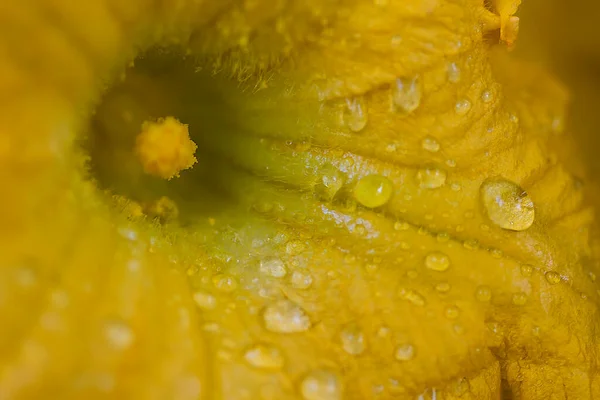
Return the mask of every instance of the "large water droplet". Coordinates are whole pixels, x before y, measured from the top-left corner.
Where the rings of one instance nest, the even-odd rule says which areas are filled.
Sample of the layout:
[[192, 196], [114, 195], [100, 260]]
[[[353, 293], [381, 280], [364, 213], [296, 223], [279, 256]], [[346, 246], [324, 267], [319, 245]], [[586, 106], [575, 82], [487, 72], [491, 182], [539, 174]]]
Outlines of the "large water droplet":
[[338, 376], [333, 372], [326, 370], [315, 370], [306, 375], [302, 381], [300, 387], [301, 396], [306, 400], [340, 400], [342, 397], [343, 389], [342, 384]]
[[394, 354], [397, 361], [407, 361], [411, 360], [415, 357], [416, 351], [413, 345], [408, 343], [400, 345], [396, 348], [396, 349]]
[[368, 121], [368, 117], [366, 107], [363, 100], [359, 98], [355, 98], [351, 99], [346, 99], [346, 109], [344, 113], [344, 122], [349, 129], [354, 132], [358, 132], [364, 129]]
[[532, 201], [524, 190], [515, 183], [504, 179], [491, 179], [483, 182], [480, 189], [481, 199], [484, 207], [491, 221], [503, 229], [518, 231], [522, 231], [529, 228], [533, 224], [535, 216], [534, 205]]
[[282, 260], [276, 257], [268, 257], [261, 260], [259, 269], [261, 273], [265, 274], [265, 275], [277, 278], [282, 278], [287, 274], [287, 270]]
[[428, 254], [425, 258], [425, 266], [431, 270], [438, 271], [442, 272], [447, 270], [450, 266], [450, 262], [449, 258], [446, 254], [439, 252], [433, 252]]
[[398, 78], [392, 90], [392, 99], [395, 110], [408, 114], [417, 109], [420, 105], [422, 93], [422, 87], [419, 75], [411, 78]]
[[244, 358], [248, 364], [256, 368], [265, 369], [281, 369], [284, 365], [284, 358], [280, 350], [276, 347], [266, 344], [257, 344], [247, 349], [244, 354]]
[[365, 348], [365, 338], [363, 333], [358, 326], [352, 324], [344, 327], [340, 333], [340, 338], [342, 345], [343, 349], [349, 354], [354, 355], [358, 355], [364, 352]]
[[447, 175], [445, 171], [437, 168], [431, 167], [426, 168], [417, 170], [417, 180], [421, 188], [432, 189], [439, 188], [445, 184]]
[[281, 333], [294, 333], [307, 331], [311, 326], [312, 324], [309, 318], [301, 307], [294, 303], [288, 300], [279, 300], [268, 305], [263, 312], [263, 319], [266, 329], [272, 332]]
[[356, 185], [353, 193], [355, 200], [364, 206], [370, 208], [374, 208], [382, 206], [390, 200], [393, 192], [393, 184], [388, 178], [381, 175], [368, 175], [360, 180]]
[[432, 152], [437, 152], [439, 151], [441, 146], [440, 145], [438, 141], [434, 138], [430, 136], [427, 136], [422, 140], [421, 144], [422, 148], [427, 151]]

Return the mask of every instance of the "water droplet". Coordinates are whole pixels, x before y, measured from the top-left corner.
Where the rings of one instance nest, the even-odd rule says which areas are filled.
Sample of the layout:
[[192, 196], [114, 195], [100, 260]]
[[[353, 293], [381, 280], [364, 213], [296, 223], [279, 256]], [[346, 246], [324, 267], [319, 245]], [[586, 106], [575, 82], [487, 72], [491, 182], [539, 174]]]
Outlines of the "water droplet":
[[472, 250], [477, 250], [479, 247], [479, 241], [475, 239], [468, 239], [463, 242], [463, 246], [465, 249]]
[[235, 278], [229, 275], [223, 274], [219, 274], [214, 276], [212, 280], [214, 285], [216, 289], [225, 293], [230, 293], [236, 290], [238, 286], [238, 284]]
[[461, 76], [461, 72], [460, 69], [456, 63], [452, 62], [453, 63], [449, 63], [447, 69], [447, 73], [448, 81], [452, 83], [456, 83], [460, 81]]
[[283, 355], [278, 348], [267, 344], [257, 344], [247, 349], [244, 354], [244, 358], [248, 364], [256, 368], [263, 369], [269, 369], [274, 370], [281, 369], [285, 363]]
[[392, 99], [395, 110], [404, 113], [409, 114], [416, 110], [420, 105], [422, 93], [422, 87], [419, 75], [409, 78], [398, 78], [392, 90]]
[[561, 278], [560, 274], [554, 271], [548, 271], [545, 273], [545, 277], [547, 281], [547, 282], [553, 285], [557, 284], [561, 282]]
[[302, 381], [300, 387], [301, 396], [306, 400], [340, 400], [342, 397], [343, 389], [341, 381], [335, 373], [331, 371], [322, 369], [324, 370], [315, 370], [306, 375]]
[[449, 283], [445, 282], [440, 282], [435, 285], [435, 290], [441, 293], [445, 293], [451, 290], [451, 286]]
[[518, 292], [518, 293], [513, 294], [512, 299], [513, 304], [521, 306], [527, 303], [527, 296], [526, 294], [522, 292]]
[[293, 241], [289, 241], [286, 245], [286, 253], [290, 255], [296, 255], [300, 254], [305, 251], [306, 247], [305, 243], [301, 241], [297, 240], [291, 240]]
[[395, 355], [396, 360], [401, 361], [407, 361], [412, 360], [415, 356], [416, 352], [414, 346], [411, 344], [406, 343], [408, 344], [403, 344], [397, 347], [396, 347], [394, 355]]
[[358, 326], [352, 324], [344, 327], [340, 333], [340, 338], [344, 351], [352, 355], [358, 355], [364, 352], [365, 348], [365, 338], [363, 333]]
[[277, 278], [283, 278], [287, 274], [287, 270], [282, 260], [276, 257], [268, 257], [260, 260], [260, 272], [266, 275]]
[[449, 257], [445, 254], [440, 252], [433, 252], [428, 254], [425, 258], [425, 266], [429, 269], [436, 271], [442, 272], [447, 270], [450, 266], [450, 261]]
[[421, 188], [432, 189], [439, 188], [445, 184], [447, 175], [445, 171], [437, 168], [431, 167], [426, 168], [417, 170], [417, 180]]
[[211, 310], [215, 308], [217, 304], [216, 298], [210, 294], [204, 292], [198, 291], [193, 294], [193, 299], [198, 307], [207, 310]]
[[492, 294], [491, 288], [487, 286], [483, 285], [478, 287], [477, 288], [475, 294], [476, 299], [481, 302], [488, 302], [491, 300]]
[[397, 231], [405, 231], [409, 229], [410, 227], [410, 226], [407, 222], [401, 221], [396, 221], [394, 224], [394, 229]]
[[345, 181], [343, 173], [333, 166], [327, 163], [320, 171], [321, 180], [319, 190], [320, 194], [327, 200], [332, 200], [342, 187]]
[[368, 121], [368, 117], [367, 113], [366, 106], [363, 99], [357, 98], [351, 99], [346, 99], [346, 109], [344, 113], [344, 122], [349, 129], [354, 132], [359, 132], [364, 129]]
[[419, 293], [411, 289], [400, 288], [398, 292], [398, 296], [403, 299], [408, 301], [414, 305], [417, 306], [423, 306], [427, 303], [426, 302], [425, 298]]
[[487, 90], [485, 91], [483, 91], [481, 95], [481, 99], [483, 103], [488, 103], [492, 101], [493, 100], [493, 96], [491, 92]]
[[434, 138], [430, 136], [426, 136], [422, 141], [421, 144], [422, 148], [427, 151], [432, 152], [438, 152], [440, 149], [440, 145], [438, 141]]
[[445, 314], [446, 318], [450, 319], [454, 319], [458, 318], [460, 312], [457, 306], [447, 306], [445, 310]]
[[293, 271], [291, 278], [291, 282], [292, 286], [296, 289], [305, 289], [309, 288], [312, 284], [313, 280], [312, 276], [307, 272], [297, 271]]
[[280, 300], [268, 305], [263, 312], [263, 318], [266, 329], [272, 332], [279, 333], [294, 333], [307, 331], [311, 326], [312, 324], [309, 318], [301, 307], [288, 300]]
[[380, 175], [368, 175], [360, 180], [355, 186], [353, 194], [355, 199], [364, 206], [370, 208], [374, 208], [382, 206], [390, 200], [393, 192], [393, 184], [388, 178]]
[[135, 338], [135, 336], [129, 325], [123, 321], [119, 320], [113, 320], [106, 323], [105, 328], [105, 334], [110, 343], [116, 348], [120, 350], [123, 350], [131, 346]]
[[530, 277], [532, 274], [534, 269], [532, 265], [526, 264], [524, 264], [520, 266], [520, 268], [521, 274], [525, 277]]
[[483, 182], [480, 189], [481, 197], [483, 205], [487, 212], [488, 216], [493, 223], [504, 229], [518, 231], [522, 231], [529, 228], [533, 224], [535, 216], [534, 208], [534, 204], [525, 191], [513, 182], [501, 179], [496, 179]]
[[455, 105], [455, 110], [456, 114], [460, 115], [464, 115], [468, 113], [471, 109], [472, 105], [470, 101], [467, 99], [462, 99], [458, 101], [457, 101]]

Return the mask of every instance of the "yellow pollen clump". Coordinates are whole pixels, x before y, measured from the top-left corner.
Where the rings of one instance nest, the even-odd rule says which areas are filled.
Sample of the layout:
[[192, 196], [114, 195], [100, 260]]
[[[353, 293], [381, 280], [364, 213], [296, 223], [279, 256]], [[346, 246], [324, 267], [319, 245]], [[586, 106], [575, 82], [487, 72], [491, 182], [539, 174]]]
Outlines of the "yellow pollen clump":
[[142, 124], [142, 132], [137, 136], [135, 146], [135, 153], [147, 174], [169, 180], [175, 177], [179, 177], [181, 171], [192, 167], [198, 161], [194, 155], [197, 146], [189, 137], [188, 125], [182, 123], [173, 117], [166, 117], [154, 122], [147, 121]]

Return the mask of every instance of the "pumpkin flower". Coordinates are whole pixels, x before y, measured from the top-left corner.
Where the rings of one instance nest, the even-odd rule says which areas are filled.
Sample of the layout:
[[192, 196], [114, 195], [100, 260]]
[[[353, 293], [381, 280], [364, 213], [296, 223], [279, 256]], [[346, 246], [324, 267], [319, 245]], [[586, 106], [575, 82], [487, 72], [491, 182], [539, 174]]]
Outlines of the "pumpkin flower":
[[592, 399], [599, 395], [598, 236], [585, 171], [566, 123], [567, 89], [542, 68], [506, 52], [517, 40], [519, 1], [269, 0], [198, 1], [136, 0], [47, 0], [10, 2], [0, 5], [0, 183], [3, 190], [0, 204], [0, 399], [292, 399], [315, 400], [368, 399]]

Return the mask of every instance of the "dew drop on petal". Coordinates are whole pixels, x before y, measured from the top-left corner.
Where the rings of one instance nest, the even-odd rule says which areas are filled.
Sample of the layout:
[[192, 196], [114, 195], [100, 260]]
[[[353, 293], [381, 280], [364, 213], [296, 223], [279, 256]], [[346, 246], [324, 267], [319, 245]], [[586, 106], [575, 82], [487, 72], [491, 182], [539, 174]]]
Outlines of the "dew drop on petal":
[[193, 299], [196, 304], [199, 308], [207, 310], [211, 310], [215, 308], [217, 304], [216, 298], [212, 295], [201, 291], [198, 291], [193, 294]]
[[391, 198], [393, 191], [393, 184], [388, 178], [381, 175], [369, 175], [359, 180], [355, 187], [353, 193], [355, 200], [364, 206], [370, 208], [376, 208], [385, 205]]
[[445, 254], [441, 252], [433, 252], [428, 254], [425, 258], [425, 266], [429, 269], [436, 271], [442, 272], [447, 270], [450, 266], [450, 262], [449, 257]]
[[358, 326], [352, 324], [345, 327], [341, 330], [340, 334], [340, 338], [342, 345], [342, 347], [346, 353], [353, 355], [358, 355], [364, 352], [365, 348], [365, 338], [363, 333]]
[[477, 287], [475, 294], [476, 299], [481, 302], [488, 302], [490, 301], [492, 296], [492, 292], [490, 287], [485, 285], [482, 285]]
[[274, 346], [266, 344], [256, 344], [247, 349], [244, 354], [244, 358], [247, 363], [255, 368], [276, 370], [281, 369], [284, 365], [284, 357], [280, 350]]
[[455, 110], [456, 114], [460, 115], [464, 115], [468, 113], [471, 109], [472, 105], [470, 101], [467, 99], [461, 99], [456, 102], [455, 106]]
[[334, 372], [323, 369], [315, 370], [306, 375], [300, 385], [300, 391], [304, 400], [342, 400], [343, 388], [340, 378]]
[[328, 164], [323, 166], [319, 172], [320, 176], [320, 184], [318, 188], [320, 194], [324, 199], [329, 201], [332, 200], [342, 187], [345, 181], [343, 173], [333, 166]]
[[516, 231], [522, 231], [527, 229], [533, 224], [535, 216], [534, 205], [527, 193], [515, 183], [504, 179], [491, 179], [483, 182], [480, 188], [481, 200], [489, 218], [496, 225], [504, 229]]
[[232, 276], [225, 274], [219, 274], [215, 276], [212, 279], [214, 287], [218, 290], [225, 293], [230, 293], [236, 290], [238, 286], [237, 280]]
[[368, 121], [368, 116], [366, 106], [363, 100], [359, 98], [355, 98], [351, 99], [346, 99], [346, 108], [344, 114], [344, 123], [351, 131], [355, 132], [359, 132], [364, 129]]
[[439, 151], [441, 146], [440, 145], [438, 141], [434, 138], [430, 136], [426, 136], [422, 141], [421, 144], [422, 148], [427, 151], [432, 152], [434, 153]]
[[287, 270], [282, 260], [276, 257], [266, 257], [260, 261], [259, 269], [262, 274], [273, 277], [278, 278], [283, 278], [287, 274]]
[[526, 304], [527, 300], [527, 296], [526, 294], [522, 292], [518, 292], [518, 293], [513, 294], [512, 299], [513, 304], [520, 306]]
[[400, 288], [398, 291], [398, 296], [403, 299], [408, 301], [414, 305], [417, 306], [421, 307], [425, 305], [426, 301], [424, 297], [419, 293], [414, 290], [410, 289]]
[[392, 101], [395, 110], [407, 114], [409, 114], [416, 110], [420, 105], [422, 93], [422, 87], [419, 75], [411, 78], [398, 78], [395, 83], [392, 89]]
[[304, 310], [296, 304], [288, 300], [278, 300], [266, 306], [266, 307], [263, 313], [263, 319], [266, 329], [272, 332], [279, 333], [291, 333], [304, 332], [311, 328], [312, 323]]
[[554, 285], [560, 283], [561, 279], [561, 278], [560, 274], [555, 271], [547, 271], [545, 274], [546, 281], [552, 285]]
[[394, 353], [396, 360], [401, 361], [407, 361], [412, 360], [415, 356], [416, 352], [414, 346], [411, 344], [408, 343], [397, 346]]
[[417, 180], [421, 188], [429, 189], [433, 189], [441, 187], [445, 184], [447, 175], [445, 171], [437, 168], [425, 168], [417, 170]]
[[526, 277], [530, 277], [532, 274], [534, 269], [532, 265], [526, 264], [524, 264], [520, 266], [520, 271], [522, 276]]
[[444, 313], [447, 319], [454, 319], [458, 318], [459, 314], [459, 310], [458, 307], [454, 306], [447, 306]]
[[299, 271], [294, 271], [291, 276], [291, 284], [293, 288], [298, 289], [305, 289], [309, 288], [312, 284], [313, 280], [312, 276], [307, 272]]
[[448, 81], [452, 83], [456, 83], [460, 81], [461, 76], [461, 72], [460, 69], [456, 63], [452, 62], [453, 63], [449, 63], [447, 69], [447, 73]]

